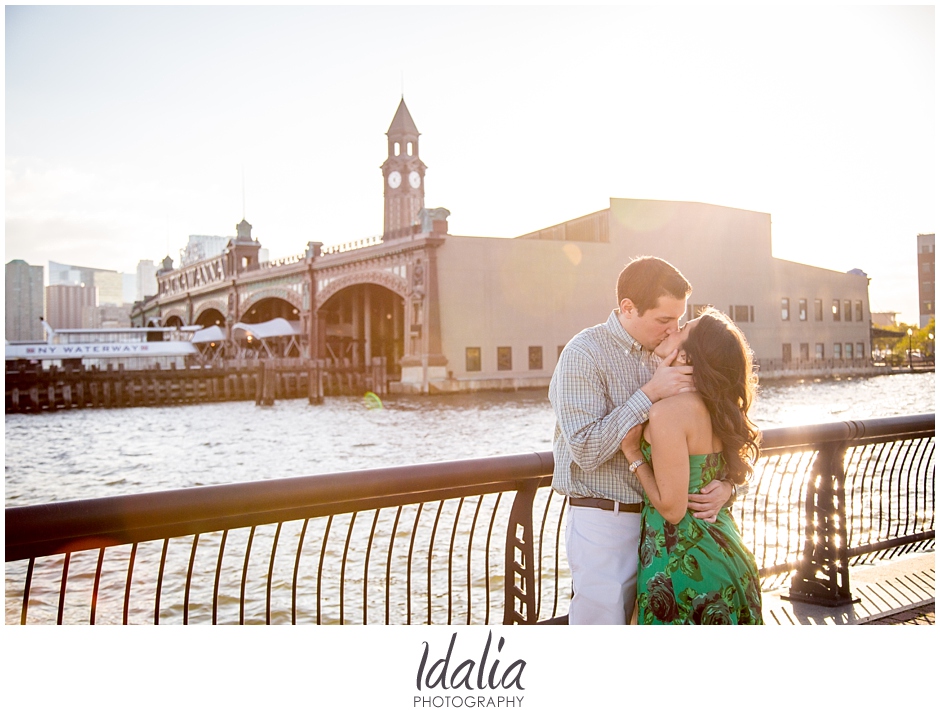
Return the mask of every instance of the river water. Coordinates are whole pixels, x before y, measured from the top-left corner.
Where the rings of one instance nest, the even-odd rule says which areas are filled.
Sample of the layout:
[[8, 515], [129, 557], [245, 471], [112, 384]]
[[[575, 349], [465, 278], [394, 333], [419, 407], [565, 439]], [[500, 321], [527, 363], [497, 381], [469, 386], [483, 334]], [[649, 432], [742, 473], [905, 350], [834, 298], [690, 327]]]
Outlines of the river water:
[[[256, 407], [252, 401], [176, 407], [62, 411], [36, 415], [18, 414], [5, 417], [5, 497], [7, 507], [50, 502], [312, 474], [550, 450], [554, 418], [545, 390], [424, 397], [388, 397], [381, 405], [364, 398], [329, 398], [320, 406], [303, 400], [283, 400], [270, 407]], [[922, 373], [850, 379], [768, 384], [763, 389], [752, 414], [764, 428], [935, 411], [933, 373]], [[209, 623], [216, 556], [222, 544], [216, 535], [206, 535], [200, 544], [192, 597], [186, 606], [185, 575], [190, 542], [177, 540], [170, 546], [164, 596], [161, 614], [166, 623], [178, 623], [185, 606], [193, 623]], [[301, 623], [313, 621], [312, 593], [327, 606], [343, 596], [342, 576], [334, 571], [346, 561], [343, 547], [323, 549], [330, 572], [320, 575], [315, 564], [320, 542], [327, 538], [318, 519], [309, 532], [297, 587], [303, 597]], [[55, 623], [61, 557], [37, 562], [29, 604], [29, 623]], [[107, 555], [108, 565], [98, 600], [98, 623], [121, 623], [128, 551], [119, 547]], [[131, 623], [147, 623], [154, 594], [153, 577], [161, 552], [159, 543], [143, 543], [137, 555]], [[73, 555], [65, 623], [86, 623], [96, 556], [93, 552]], [[238, 623], [238, 585], [244, 583], [238, 560], [246, 532], [240, 529], [229, 538], [219, 623]], [[18, 624], [22, 600], [25, 563], [7, 564], [5, 623]], [[260, 551], [249, 579], [247, 618], [257, 623], [265, 614], [263, 585], [269, 574]], [[274, 623], [290, 623], [290, 568], [274, 575]], [[479, 612], [491, 608], [487, 585], [475, 576], [472, 590], [456, 598]], [[418, 605], [424, 593], [396, 584], [396, 609]], [[435, 595], [433, 606], [428, 591], [427, 606], [442, 622], [451, 623], [448, 596]], [[274, 526], [262, 526], [254, 540], [259, 551], [271, 547]], [[297, 550], [299, 527], [287, 524], [280, 545]], [[370, 623], [383, 623], [380, 595], [369, 602]], [[340, 606], [324, 607], [323, 623], [341, 623]], [[390, 520], [381, 521], [376, 536], [391, 547]], [[434, 589], [449, 588], [450, 580], [437, 569]], [[568, 583], [564, 556], [558, 560], [561, 585]], [[396, 576], [411, 566], [410, 557], [393, 565]], [[278, 555], [278, 565], [290, 564], [294, 553]], [[458, 557], [466, 551], [462, 542], [454, 547]], [[483, 560], [484, 550], [476, 550], [474, 560]], [[509, 514], [506, 506], [497, 515], [502, 520]], [[481, 534], [472, 545], [479, 547], [485, 538]], [[425, 578], [421, 570], [410, 580]]]
[[[277, 401], [273, 407], [259, 407], [250, 401], [167, 407], [59, 411], [54, 413], [8, 415], [5, 419], [5, 502], [12, 506], [312, 474], [550, 450], [554, 418], [545, 390], [434, 396], [399, 396], [386, 398], [380, 409], [373, 401], [351, 397], [327, 398], [323, 405], [310, 405], [306, 399]], [[860, 378], [765, 384], [753, 410], [754, 421], [764, 428], [935, 411], [934, 373], [918, 373]]]

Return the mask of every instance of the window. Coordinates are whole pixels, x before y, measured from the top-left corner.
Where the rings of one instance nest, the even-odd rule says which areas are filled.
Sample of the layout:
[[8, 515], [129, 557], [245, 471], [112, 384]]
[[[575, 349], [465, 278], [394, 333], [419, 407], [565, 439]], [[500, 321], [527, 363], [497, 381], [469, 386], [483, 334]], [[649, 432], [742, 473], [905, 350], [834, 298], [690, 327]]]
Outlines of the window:
[[841, 344], [836, 342], [833, 346], [833, 358], [837, 360], [841, 360], [842, 358]]
[[815, 343], [815, 357], [817, 360], [821, 360], [825, 358], [825, 351], [824, 344], [820, 343]]
[[799, 299], [799, 310], [798, 312], [800, 321], [806, 321], [808, 317], [807, 299]]
[[504, 371], [512, 370], [512, 347], [497, 347], [497, 370]]
[[846, 360], [853, 360], [853, 343], [845, 343], [845, 349], [844, 354]]
[[394, 155], [396, 156], [400, 155], [400, 143], [395, 141], [394, 146]]
[[539, 370], [543, 369], [542, 346], [529, 346], [529, 370]]
[[815, 319], [817, 321], [823, 321], [823, 304], [822, 299], [814, 299]]
[[741, 305], [734, 305], [729, 308], [729, 312], [733, 321], [738, 322], [754, 322], [753, 306]]
[[837, 322], [841, 320], [841, 316], [840, 303], [838, 299], [834, 299], [832, 303], [832, 309], [833, 321]]
[[785, 342], [782, 346], [782, 358], [785, 363], [789, 363], [792, 359], [792, 355], [791, 344]]
[[800, 360], [805, 361], [809, 360], [809, 343], [801, 343], [799, 347], [800, 349]]
[[849, 300], [845, 300], [844, 303], [844, 310], [843, 308], [844, 319], [847, 323], [852, 321], [852, 302]]
[[858, 300], [855, 303], [855, 319], [858, 323], [863, 321], [863, 308], [862, 301]]
[[466, 372], [474, 372], [481, 371], [481, 347], [466, 347]]
[[858, 342], [860, 343], [856, 343], [856, 347], [855, 354], [856, 359], [864, 359], [865, 355], [865, 347], [864, 343]]
[[782, 320], [789, 320], [790, 317], [789, 312], [789, 298], [781, 298], [781, 316]]

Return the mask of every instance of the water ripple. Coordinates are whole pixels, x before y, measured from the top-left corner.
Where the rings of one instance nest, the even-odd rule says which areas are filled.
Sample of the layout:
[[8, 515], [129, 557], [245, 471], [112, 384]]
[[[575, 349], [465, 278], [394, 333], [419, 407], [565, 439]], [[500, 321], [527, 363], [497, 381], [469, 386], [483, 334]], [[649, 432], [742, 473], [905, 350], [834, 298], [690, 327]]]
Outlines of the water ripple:
[[[320, 406], [309, 405], [306, 399], [277, 401], [273, 407], [256, 407], [253, 402], [212, 403], [192, 406], [99, 410], [74, 410], [38, 415], [16, 414], [5, 417], [5, 501], [21, 505], [187, 487], [549, 450], [555, 420], [545, 390], [479, 393], [430, 397], [406, 396], [385, 398], [382, 409], [368, 408], [359, 397], [330, 397]], [[766, 384], [754, 408], [754, 418], [760, 426], [773, 427], [934, 411], [934, 374], [921, 374]]]

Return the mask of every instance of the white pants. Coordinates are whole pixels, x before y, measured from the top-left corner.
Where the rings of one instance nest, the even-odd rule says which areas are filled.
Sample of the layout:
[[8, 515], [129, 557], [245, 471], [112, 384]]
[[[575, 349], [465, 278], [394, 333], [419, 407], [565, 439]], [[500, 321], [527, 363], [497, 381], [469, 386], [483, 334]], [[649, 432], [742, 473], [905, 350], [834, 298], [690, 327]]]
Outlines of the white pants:
[[568, 510], [566, 533], [567, 555], [572, 577], [572, 597], [569, 608], [569, 624], [599, 624], [622, 625], [630, 622], [636, 599], [639, 540], [642, 516], [638, 513], [615, 512], [592, 508], [571, 506]]

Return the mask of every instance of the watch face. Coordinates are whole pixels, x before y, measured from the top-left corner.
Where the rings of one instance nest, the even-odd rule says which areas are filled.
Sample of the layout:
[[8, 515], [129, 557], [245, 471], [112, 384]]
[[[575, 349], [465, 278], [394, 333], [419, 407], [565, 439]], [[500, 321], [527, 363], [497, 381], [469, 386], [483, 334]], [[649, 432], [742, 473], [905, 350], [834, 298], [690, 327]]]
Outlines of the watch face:
[[416, 189], [420, 186], [421, 178], [419, 174], [415, 171], [411, 171], [409, 175], [409, 183], [412, 188]]
[[388, 176], [388, 185], [392, 188], [397, 188], [401, 183], [401, 174], [397, 171], [392, 171]]

